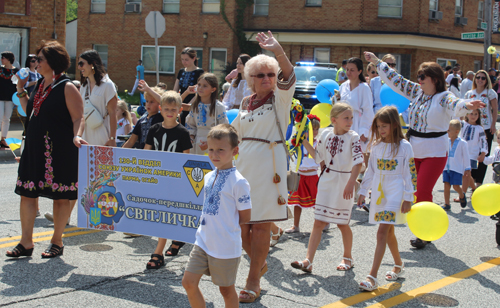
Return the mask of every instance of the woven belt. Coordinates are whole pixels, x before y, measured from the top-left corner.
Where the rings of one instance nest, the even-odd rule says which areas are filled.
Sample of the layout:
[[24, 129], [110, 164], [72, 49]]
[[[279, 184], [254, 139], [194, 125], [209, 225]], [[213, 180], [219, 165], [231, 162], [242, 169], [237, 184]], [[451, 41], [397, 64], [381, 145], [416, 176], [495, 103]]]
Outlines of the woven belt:
[[331, 169], [327, 167], [326, 169], [326, 173], [329, 173], [331, 171], [341, 173], [351, 173], [351, 171], [340, 171], [332, 169]]
[[[258, 138], [246, 137], [241, 139], [243, 140], [241, 141], [254, 141], [261, 142], [269, 144], [271, 144], [271, 142], [267, 140]], [[275, 141], [276, 144], [280, 144], [282, 143], [281, 139], [280, 141]]]

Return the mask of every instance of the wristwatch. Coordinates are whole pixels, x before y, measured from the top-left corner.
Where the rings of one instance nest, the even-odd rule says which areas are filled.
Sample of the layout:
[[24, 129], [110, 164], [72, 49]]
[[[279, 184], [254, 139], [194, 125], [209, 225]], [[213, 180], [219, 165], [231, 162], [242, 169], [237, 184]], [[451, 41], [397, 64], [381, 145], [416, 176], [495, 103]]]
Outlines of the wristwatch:
[[110, 140], [115, 140], [115, 137], [109, 137]]

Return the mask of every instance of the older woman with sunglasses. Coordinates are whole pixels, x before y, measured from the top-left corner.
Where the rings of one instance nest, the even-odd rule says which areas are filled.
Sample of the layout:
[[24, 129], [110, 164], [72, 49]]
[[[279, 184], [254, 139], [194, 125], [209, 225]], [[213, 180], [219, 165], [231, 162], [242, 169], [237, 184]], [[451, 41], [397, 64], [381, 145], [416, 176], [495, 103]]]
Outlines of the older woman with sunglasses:
[[295, 76], [293, 67], [282, 47], [270, 32], [266, 33], [259, 33], [256, 38], [262, 48], [274, 52], [275, 58], [264, 55], [259, 55], [252, 58], [245, 65], [244, 74], [249, 87], [254, 94], [243, 99], [240, 108], [240, 112], [232, 124], [237, 129], [240, 140], [240, 154], [236, 162], [236, 166], [239, 172], [247, 179], [251, 186], [252, 217], [250, 223], [242, 226], [242, 241], [243, 247], [250, 259], [250, 269], [244, 290], [240, 291], [240, 302], [252, 302], [260, 296], [260, 278], [267, 270], [266, 257], [268, 253], [270, 244], [269, 238], [271, 222], [287, 220], [287, 187], [286, 183], [287, 165], [286, 145], [282, 144], [282, 133], [286, 132], [295, 85]]
[[[490, 154], [492, 143], [496, 130], [495, 123], [496, 125], [496, 119], [498, 112], [498, 100], [497, 93], [492, 88], [492, 84], [487, 72], [483, 70], [479, 70], [475, 75], [473, 80], [472, 89], [465, 94], [465, 99], [477, 99], [481, 101], [485, 104], [485, 108], [481, 108], [481, 123], [485, 132], [488, 145], [488, 152], [486, 156]], [[488, 166], [480, 162], [477, 169], [472, 169], [472, 176], [475, 181], [476, 185], [482, 185]]]
[[[407, 135], [414, 152], [414, 166], [417, 172], [417, 202], [432, 201], [432, 193], [434, 186], [444, 169], [447, 159], [449, 143], [447, 133], [449, 122], [453, 116], [463, 116], [472, 110], [484, 107], [484, 103], [478, 100], [468, 102], [462, 99], [457, 98], [450, 92], [446, 90], [446, 84], [442, 68], [436, 62], [425, 62], [420, 65], [418, 72], [418, 83], [412, 82], [396, 72], [370, 52], [364, 52], [367, 61], [376, 64], [379, 75], [383, 81], [397, 93], [411, 100], [409, 111], [409, 129]], [[417, 238], [411, 241], [412, 246], [419, 248], [424, 248], [427, 242]]]
[[[381, 79], [377, 71], [377, 76], [373, 78], [371, 78], [369, 83], [373, 96], [373, 108], [374, 114], [380, 109], [383, 107], [380, 98], [380, 91], [383, 84]], [[389, 54], [387, 54], [382, 57], [382, 61], [386, 63], [389, 67], [396, 71], [396, 59], [393, 55]], [[375, 71], [377, 70], [376, 66], [372, 63], [369, 63], [375, 66], [374, 67]]]

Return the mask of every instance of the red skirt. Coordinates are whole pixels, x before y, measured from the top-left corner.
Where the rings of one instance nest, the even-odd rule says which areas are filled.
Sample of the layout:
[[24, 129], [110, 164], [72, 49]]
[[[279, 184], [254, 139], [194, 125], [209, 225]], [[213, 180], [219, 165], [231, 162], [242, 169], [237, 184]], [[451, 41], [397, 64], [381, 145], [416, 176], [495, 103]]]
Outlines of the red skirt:
[[298, 187], [297, 191], [293, 192], [288, 198], [288, 205], [296, 205], [302, 208], [309, 208], [314, 206], [316, 201], [317, 190], [317, 186], [319, 179], [318, 174], [309, 176], [301, 175], [300, 178]]

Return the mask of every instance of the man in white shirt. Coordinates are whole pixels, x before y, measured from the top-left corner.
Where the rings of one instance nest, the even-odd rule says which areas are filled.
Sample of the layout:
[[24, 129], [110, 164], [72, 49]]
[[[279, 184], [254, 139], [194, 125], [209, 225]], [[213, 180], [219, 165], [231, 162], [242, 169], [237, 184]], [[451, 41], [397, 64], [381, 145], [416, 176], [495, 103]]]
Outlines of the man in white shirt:
[[446, 82], [449, 87], [451, 80], [455, 77], [457, 77], [459, 80], [460, 83], [462, 80], [460, 76], [458, 75], [459, 67], [455, 66], [454, 68], [453, 66], [453, 73], [448, 75], [446, 79]]
[[470, 71], [468, 71], [466, 75], [466, 79], [463, 80], [460, 86], [461, 96], [461, 98], [464, 98], [466, 93], [472, 89], [473, 80], [474, 76], [474, 72]]

